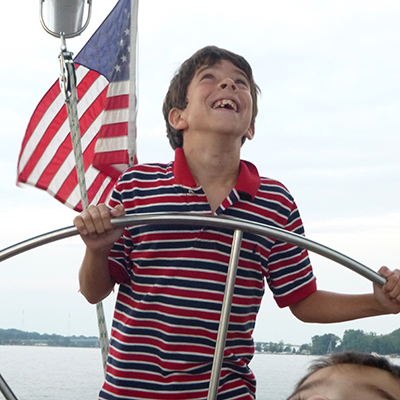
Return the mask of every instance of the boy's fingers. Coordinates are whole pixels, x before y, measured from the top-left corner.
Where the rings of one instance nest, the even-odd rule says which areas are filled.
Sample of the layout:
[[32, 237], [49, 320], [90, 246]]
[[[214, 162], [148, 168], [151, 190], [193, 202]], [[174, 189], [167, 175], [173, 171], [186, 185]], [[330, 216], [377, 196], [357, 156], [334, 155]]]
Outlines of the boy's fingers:
[[90, 213], [93, 224], [95, 229], [94, 233], [98, 235], [102, 235], [114, 229], [111, 224], [111, 215], [110, 210], [105, 204], [101, 204], [96, 207], [94, 206], [90, 206], [87, 211]]
[[[100, 221], [99, 213], [96, 207], [92, 206], [89, 206], [89, 208], [81, 212], [81, 217], [84, 223], [89, 236], [91, 236], [97, 233], [99, 233], [99, 223], [100, 225], [99, 219]], [[100, 234], [103, 229], [102, 224], [100, 228]]]
[[400, 271], [398, 270], [393, 270], [395, 271], [390, 271], [390, 274], [387, 274], [386, 278], [388, 282], [384, 285], [383, 289], [389, 298], [395, 301], [400, 301]]
[[97, 208], [98, 214], [97, 214], [99, 226], [97, 227], [102, 231], [98, 231], [99, 235], [100, 234], [111, 231], [113, 228], [111, 224], [111, 213], [109, 208], [104, 204], [100, 204]]
[[393, 274], [394, 272], [387, 267], [385, 266], [383, 266], [379, 269], [378, 273], [382, 276], [386, 278], [387, 278]]
[[85, 228], [85, 224], [81, 216], [82, 215], [78, 215], [78, 216], [74, 218], [73, 222], [75, 226], [82, 235], [87, 235], [88, 233], [87, 229]]
[[74, 218], [74, 224], [80, 233], [80, 234], [84, 236], [88, 236], [94, 239], [99, 236], [103, 236], [109, 233], [114, 229], [111, 223], [111, 218], [125, 215], [125, 211], [123, 206], [119, 205], [115, 208], [111, 210], [104, 204], [101, 204], [97, 206], [90, 206], [85, 210], [81, 212], [81, 214]]
[[123, 205], [118, 205], [113, 209], [112, 208], [111, 212], [112, 217], [118, 217], [123, 216], [125, 215], [125, 211]]

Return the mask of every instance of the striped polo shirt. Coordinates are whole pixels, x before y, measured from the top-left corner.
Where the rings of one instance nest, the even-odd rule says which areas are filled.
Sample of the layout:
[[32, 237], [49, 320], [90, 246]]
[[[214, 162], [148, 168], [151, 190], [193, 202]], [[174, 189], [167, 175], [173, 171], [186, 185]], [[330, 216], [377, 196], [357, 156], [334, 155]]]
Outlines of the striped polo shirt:
[[[230, 229], [178, 225], [172, 223], [165, 225], [141, 225], [127, 228], [110, 253], [109, 266], [114, 279], [120, 284], [114, 315], [105, 383], [100, 393], [100, 399], [206, 400], [224, 293], [233, 233]], [[262, 236], [245, 232], [242, 243], [218, 394], [218, 399], [255, 399], [256, 380], [248, 365], [254, 354], [253, 332], [266, 281], [280, 307], [288, 306], [316, 291], [316, 283], [306, 250]], [[174, 162], [167, 164], [136, 165], [124, 173], [114, 189], [109, 205], [123, 204], [127, 214], [182, 212], [186, 213], [213, 214], [203, 190], [194, 180], [187, 165], [182, 149], [177, 149]], [[256, 167], [249, 162], [241, 161], [239, 178], [234, 188], [215, 213], [285, 229], [298, 234], [304, 234], [299, 212], [291, 195], [281, 183], [271, 179], [259, 177]]]

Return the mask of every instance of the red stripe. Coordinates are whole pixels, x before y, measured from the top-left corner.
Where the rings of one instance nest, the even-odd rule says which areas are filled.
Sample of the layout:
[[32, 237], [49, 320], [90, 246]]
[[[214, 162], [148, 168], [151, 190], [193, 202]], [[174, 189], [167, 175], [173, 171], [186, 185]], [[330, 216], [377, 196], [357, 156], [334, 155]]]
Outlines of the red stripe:
[[93, 163], [94, 167], [102, 171], [109, 176], [115, 180], [117, 180], [121, 174], [121, 172], [114, 168], [112, 164], [125, 164], [128, 168], [129, 162], [129, 158], [128, 154], [126, 150], [119, 150], [121, 151], [116, 151], [104, 153], [95, 153], [93, 159]]
[[[58, 192], [56, 197], [60, 199], [67, 199], [75, 188], [78, 182], [76, 171], [75, 168], [66, 178], [63, 184], [60, 188]], [[88, 189], [88, 201], [90, 205], [94, 197], [97, 193], [107, 175], [101, 172], [100, 172], [92, 184]], [[92, 140], [85, 150], [83, 154], [85, 163], [85, 170], [87, 170], [90, 165], [87, 165], [93, 157], [95, 145], [96, 140]], [[116, 180], [112, 180], [107, 186], [108, 189], [111, 190]], [[75, 207], [76, 210], [82, 210], [82, 206], [80, 203], [79, 206]], [[107, 196], [108, 192], [106, 192], [102, 198], [104, 202]]]
[[119, 122], [121, 123], [117, 123], [102, 125], [100, 130], [99, 133], [99, 138], [104, 138], [115, 137], [126, 136], [128, 131], [128, 122]]
[[128, 155], [126, 150], [120, 150], [116, 151], [99, 153], [95, 153], [93, 163], [96, 168], [97, 165], [108, 164], [120, 164], [124, 163], [127, 164], [128, 162]]
[[119, 96], [107, 97], [107, 99], [105, 105], [105, 110], [129, 109], [129, 95], [117, 95]]
[[[60, 145], [51, 161], [43, 172], [37, 184], [38, 187], [46, 189], [49, 185], [61, 166], [72, 150], [72, 143], [70, 133]], [[102, 109], [106, 92], [106, 90], [104, 90], [86, 111], [80, 119], [79, 124], [82, 137], [85, 134], [87, 130], [98, 116]], [[85, 170], [87, 170], [93, 157], [94, 150], [94, 146], [91, 147], [84, 152], [84, 160]], [[66, 200], [70, 193], [63, 199]], [[92, 79], [88, 79], [86, 86], [89, 80], [92, 81]]]
[[[38, 162], [49, 144], [56, 135], [61, 127], [68, 118], [67, 110], [64, 104], [60, 111], [56, 115], [46, 130], [42, 135], [40, 140], [32, 154], [24, 169], [20, 174], [18, 180], [22, 182], [26, 182]], [[33, 129], [30, 132], [30, 137], [34, 130], [47, 111], [50, 104], [50, 110], [54, 100], [60, 93], [60, 89], [58, 85], [54, 84], [51, 91], [49, 91], [50, 97], [45, 96], [39, 104], [36, 110], [41, 117], [38, 121], [38, 116], [34, 114], [28, 126], [28, 130]], [[83, 90], [91, 86], [93, 82], [99, 75], [98, 73], [91, 74], [89, 72], [80, 83], [77, 89], [81, 96], [83, 96]], [[51, 168], [53, 171], [59, 167], [65, 159], [69, 152], [61, 149], [56, 159], [58, 162], [58, 167]], [[47, 188], [46, 184], [42, 182], [36, 186], [42, 188]], [[46, 179], [47, 182], [51, 182], [52, 176]], [[63, 140], [64, 145], [67, 141]]]
[[[64, 182], [60, 189], [54, 196], [56, 199], [64, 203], [65, 203], [68, 198], [70, 193], [73, 191], [77, 184], [77, 174], [76, 169], [73, 169], [68, 175], [68, 176]], [[82, 210], [82, 205], [81, 208]]]
[[[79, 83], [77, 87], [77, 93], [78, 99], [82, 99], [84, 97], [85, 93], [89, 91], [94, 82], [101, 76], [98, 72], [92, 70], [88, 70], [88, 71], [84, 77]], [[79, 68], [79, 64], [75, 64], [78, 66]]]
[[[94, 155], [97, 134], [88, 146], [84, 152], [84, 162], [86, 171], [94, 160], [100, 160], [98, 164], [104, 170], [95, 179], [88, 191], [89, 204], [97, 194], [107, 176], [113, 178], [100, 197], [100, 202], [105, 202], [108, 194], [121, 173], [108, 164], [129, 164], [129, 158], [126, 150], [117, 151]], [[47, 128], [42, 134], [41, 138], [22, 171], [18, 171], [18, 182], [29, 182], [31, 174], [48, 146], [68, 118], [66, 107], [64, 104], [61, 109], [56, 113]], [[87, 109], [80, 119], [80, 128], [82, 137], [103, 110], [107, 101], [107, 109], [117, 109], [129, 106], [129, 96], [123, 95], [106, 100], [107, 86]], [[73, 149], [69, 133], [62, 141], [51, 159], [42, 173], [35, 186], [43, 190], [47, 190], [50, 184]], [[51, 114], [51, 108], [54, 101], [60, 93], [59, 84], [57, 80], [39, 103], [29, 122], [27, 130], [21, 147], [20, 158], [29, 140], [43, 117], [46, 113]], [[76, 171], [71, 171], [65, 177], [64, 182], [54, 197], [64, 204], [77, 185]], [[77, 87], [78, 98], [83, 98], [85, 94], [99, 77], [98, 73], [90, 70], [84, 77]], [[119, 123], [104, 126], [101, 130], [106, 137], [113, 137], [127, 134], [128, 123]]]
[[115, 180], [112, 179], [109, 184], [108, 184], [106, 188], [102, 193], [100, 198], [97, 204], [106, 203], [107, 197], [108, 195], [111, 191], [115, 183]]
[[[57, 193], [57, 196], [66, 199], [68, 198], [78, 183], [77, 173], [75, 168], [68, 174], [65, 179], [63, 184]], [[94, 151], [95, 142], [93, 139], [89, 145], [83, 153], [84, 161], [88, 159], [90, 160], [93, 155]], [[88, 166], [87, 168], [85, 164], [85, 170], [87, 170]], [[92, 200], [88, 198], [89, 202]]]
[[35, 129], [38, 124], [43, 117], [44, 114], [59, 94], [60, 93], [59, 82], [58, 79], [43, 97], [37, 106], [34, 112], [31, 117], [23, 140], [22, 145], [20, 157], [27, 143]]
[[49, 185], [69, 154], [71, 153], [72, 149], [72, 144], [71, 140], [70, 135], [69, 134], [59, 146], [55, 154], [43, 172], [40, 178], [37, 182], [36, 186], [42, 189], [47, 190]]
[[[88, 199], [92, 200], [88, 202], [90, 203], [94, 199], [102, 185], [107, 176], [101, 172], [99, 172], [99, 173], [93, 182], [90, 187], [87, 188]], [[108, 187], [110, 191], [111, 190], [113, 186], [113, 181], [106, 186]], [[108, 192], [106, 189], [106, 195]], [[99, 203], [101, 202], [100, 200]]]
[[44, 132], [40, 141], [35, 149], [32, 153], [24, 169], [20, 174], [19, 181], [23, 182], [28, 180], [30, 175], [35, 167], [40, 158], [52, 139], [57, 133], [62, 125], [65, 121], [67, 117], [67, 112], [65, 104], [61, 110], [57, 113], [55, 117], [49, 125], [48, 129]]

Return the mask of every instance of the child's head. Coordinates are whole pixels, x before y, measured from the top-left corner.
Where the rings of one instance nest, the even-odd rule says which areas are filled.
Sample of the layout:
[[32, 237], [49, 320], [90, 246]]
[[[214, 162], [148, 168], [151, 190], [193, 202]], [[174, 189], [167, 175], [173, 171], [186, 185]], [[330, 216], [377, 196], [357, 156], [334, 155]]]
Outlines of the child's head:
[[400, 400], [400, 366], [394, 365], [384, 357], [376, 356], [367, 353], [349, 352], [335, 353], [329, 356], [317, 360], [310, 368], [307, 375], [303, 377], [297, 385], [294, 391], [287, 400], [345, 400], [349, 399], [356, 400]]
[[250, 84], [250, 91], [253, 103], [252, 120], [254, 122], [258, 111], [257, 102], [257, 96], [260, 91], [254, 80], [251, 67], [247, 61], [242, 57], [227, 50], [212, 46], [208, 46], [198, 51], [183, 63], [171, 81], [170, 85], [163, 104], [163, 113], [166, 124], [168, 137], [173, 150], [183, 146], [183, 132], [175, 129], [169, 124], [169, 113], [174, 108], [184, 110], [187, 105], [187, 94], [188, 88], [197, 70], [204, 65], [212, 66], [223, 60], [229, 61], [244, 72], [247, 77]]

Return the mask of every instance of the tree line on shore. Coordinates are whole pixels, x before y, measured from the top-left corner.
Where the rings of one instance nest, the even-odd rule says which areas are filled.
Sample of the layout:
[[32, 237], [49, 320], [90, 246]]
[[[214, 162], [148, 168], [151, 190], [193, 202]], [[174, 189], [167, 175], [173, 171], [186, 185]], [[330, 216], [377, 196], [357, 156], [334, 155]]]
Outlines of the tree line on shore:
[[97, 337], [75, 336], [65, 336], [54, 334], [40, 334], [36, 332], [27, 332], [15, 329], [0, 329], [0, 345], [22, 345], [33, 346], [31, 345], [40, 346], [65, 347], [100, 347], [99, 338]]
[[[273, 342], [256, 342], [255, 345], [256, 352], [273, 353], [286, 353], [299, 354], [322, 355], [333, 352], [346, 351], [350, 350], [371, 353], [376, 353], [386, 355], [400, 355], [400, 329], [398, 329], [386, 335], [377, 335], [375, 332], [367, 333], [362, 330], [346, 330], [341, 338], [332, 333], [312, 336], [311, 343], [299, 345], [286, 344], [282, 341], [277, 343]], [[63, 347], [100, 347], [99, 338], [94, 336], [65, 336], [54, 334], [40, 334], [36, 332], [27, 332], [15, 329], [0, 329], [0, 345], [27, 345]]]
[[268, 342], [255, 342], [256, 352], [279, 353], [307, 354], [316, 355], [324, 355], [332, 352], [349, 351], [357, 351], [371, 353], [376, 353], [384, 355], [400, 355], [400, 329], [398, 329], [386, 335], [377, 335], [375, 332], [367, 333], [362, 330], [346, 330], [341, 338], [334, 334], [330, 333], [322, 335], [317, 335], [313, 336], [310, 343], [299, 346], [286, 344], [282, 341], [278, 343]]

